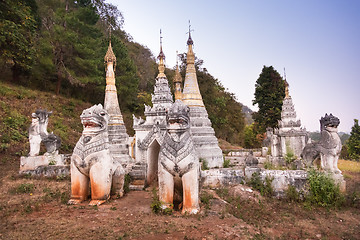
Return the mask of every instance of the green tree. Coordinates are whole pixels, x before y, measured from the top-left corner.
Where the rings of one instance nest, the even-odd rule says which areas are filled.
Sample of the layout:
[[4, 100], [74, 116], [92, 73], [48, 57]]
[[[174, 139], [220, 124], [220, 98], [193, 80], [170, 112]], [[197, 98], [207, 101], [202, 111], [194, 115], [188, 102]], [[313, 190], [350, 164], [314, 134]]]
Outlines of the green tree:
[[354, 119], [354, 124], [351, 131], [349, 139], [347, 141], [347, 150], [349, 155], [351, 159], [353, 159], [357, 161], [360, 161], [360, 127], [358, 121], [358, 119]]
[[285, 86], [284, 81], [280, 75], [272, 66], [268, 67], [264, 66], [260, 75], [256, 82], [255, 87], [255, 98], [253, 101], [253, 105], [258, 104], [259, 111], [253, 114], [254, 121], [258, 123], [258, 130], [260, 134], [265, 132], [267, 127], [271, 127], [274, 128], [278, 127], [278, 122], [281, 118], [282, 105], [285, 94]]
[[37, 13], [36, 15], [37, 7], [35, 0], [2, 0], [0, 3], [0, 57], [3, 63], [11, 67], [13, 82], [19, 82], [19, 77], [29, 72], [32, 66], [35, 52], [33, 46], [36, 29], [39, 24]]

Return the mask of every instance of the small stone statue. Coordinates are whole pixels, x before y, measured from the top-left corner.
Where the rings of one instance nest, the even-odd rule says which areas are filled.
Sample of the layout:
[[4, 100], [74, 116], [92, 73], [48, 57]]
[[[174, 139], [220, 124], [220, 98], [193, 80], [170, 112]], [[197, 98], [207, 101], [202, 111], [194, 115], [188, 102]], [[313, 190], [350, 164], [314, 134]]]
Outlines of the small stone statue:
[[246, 156], [245, 160], [246, 166], [255, 167], [258, 165], [258, 160], [257, 158], [253, 156], [253, 151], [250, 151], [248, 155], [249, 156]]
[[123, 196], [123, 189], [125, 172], [120, 162], [111, 155], [109, 147], [108, 124], [110, 116], [100, 103], [84, 110], [80, 117], [83, 127], [83, 132], [81, 137], [75, 146], [73, 154], [71, 158], [71, 198], [67, 204], [78, 204], [87, 199], [89, 190], [89, 183], [91, 186], [91, 200], [89, 205], [100, 205], [110, 198], [110, 193], [117, 194], [121, 197]]
[[301, 156], [305, 161], [307, 166], [311, 166], [315, 160], [320, 158], [320, 162], [321, 168], [327, 171], [332, 172], [336, 174], [340, 174], [341, 172], [338, 168], [338, 160], [341, 150], [342, 146], [340, 138], [337, 131], [337, 128], [340, 123], [339, 119], [331, 114], [330, 115], [326, 114], [325, 117], [320, 118], [321, 140], [317, 143], [310, 143], [306, 145], [302, 152]]
[[[199, 210], [198, 194], [199, 188], [199, 160], [196, 154], [192, 138], [190, 134], [190, 130], [189, 107], [183, 104], [181, 100], [176, 100], [176, 101], [167, 112], [167, 126], [163, 142], [160, 148], [159, 159], [159, 196], [160, 200], [163, 204], [162, 208], [171, 208], [174, 200], [174, 191], [179, 190], [182, 194], [182, 213], [196, 214]], [[181, 186], [178, 190], [173, 186]]]
[[41, 142], [44, 142], [46, 148], [48, 153], [54, 153], [59, 150], [61, 145], [61, 141], [59, 137], [53, 134], [54, 133], [49, 134], [47, 130], [49, 116], [51, 116], [52, 112], [47, 112], [47, 110], [38, 109], [32, 115], [32, 122], [29, 129], [29, 135], [30, 149], [29, 156], [35, 156], [39, 155]]

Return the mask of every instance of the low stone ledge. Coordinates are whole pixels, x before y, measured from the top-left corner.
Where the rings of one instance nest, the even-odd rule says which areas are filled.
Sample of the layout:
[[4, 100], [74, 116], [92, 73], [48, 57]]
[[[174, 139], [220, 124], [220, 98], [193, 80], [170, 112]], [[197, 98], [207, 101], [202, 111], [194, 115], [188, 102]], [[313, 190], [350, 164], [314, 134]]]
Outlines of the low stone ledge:
[[233, 185], [242, 184], [244, 181], [244, 171], [242, 170], [238, 170], [221, 168], [219, 169], [213, 169], [201, 171], [202, 186], [205, 187], [214, 187], [229, 186]]
[[266, 177], [270, 177], [272, 180], [272, 185], [274, 192], [274, 193], [277, 198], [281, 198], [285, 197], [286, 193], [286, 189], [287, 190], [289, 186], [293, 186], [299, 192], [303, 190], [305, 190], [305, 186], [307, 182], [307, 179], [308, 175], [306, 171], [302, 170], [261, 170], [260, 175], [261, 179], [264, 181]]
[[24, 175], [28, 174], [32, 176], [47, 177], [57, 177], [57, 176], [61, 177], [65, 177], [70, 176], [70, 167], [69, 165], [65, 166], [66, 165], [60, 166], [53, 165], [50, 165], [46, 166], [38, 166], [36, 169], [32, 170], [26, 170], [19, 173], [23, 175]]

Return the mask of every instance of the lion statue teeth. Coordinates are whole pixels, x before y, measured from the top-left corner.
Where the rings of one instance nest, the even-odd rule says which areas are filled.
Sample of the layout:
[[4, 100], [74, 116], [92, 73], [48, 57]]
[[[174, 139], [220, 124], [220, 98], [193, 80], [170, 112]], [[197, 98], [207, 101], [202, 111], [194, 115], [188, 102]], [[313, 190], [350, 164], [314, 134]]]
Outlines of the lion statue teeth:
[[174, 192], [179, 192], [180, 196], [182, 196], [182, 209], [182, 213], [196, 214], [199, 210], [198, 196], [199, 186], [199, 174], [200, 170], [199, 165], [199, 160], [196, 154], [190, 132], [189, 107], [183, 104], [181, 100], [177, 100], [168, 111], [167, 114], [167, 127], [163, 142], [160, 148], [159, 159], [159, 199], [163, 204], [162, 208], [172, 208], [175, 196]]
[[82, 135], [76, 145], [71, 158], [71, 197], [68, 204], [77, 204], [87, 199], [89, 191], [89, 183], [91, 187], [91, 200], [89, 205], [100, 205], [109, 199], [111, 193], [123, 196], [124, 177], [125, 173], [121, 163], [115, 160], [110, 153], [109, 146], [108, 129], [109, 115], [102, 105], [98, 104], [84, 110], [80, 117], [83, 127]]
[[307, 166], [311, 166], [315, 163], [317, 159], [320, 159], [320, 165], [323, 170], [337, 174], [342, 174], [338, 167], [338, 161], [342, 146], [341, 140], [338, 134], [338, 130], [337, 128], [340, 123], [339, 119], [331, 114], [325, 114], [325, 116], [320, 119], [321, 138], [318, 143], [311, 143], [306, 145], [302, 152], [301, 156], [305, 161]]

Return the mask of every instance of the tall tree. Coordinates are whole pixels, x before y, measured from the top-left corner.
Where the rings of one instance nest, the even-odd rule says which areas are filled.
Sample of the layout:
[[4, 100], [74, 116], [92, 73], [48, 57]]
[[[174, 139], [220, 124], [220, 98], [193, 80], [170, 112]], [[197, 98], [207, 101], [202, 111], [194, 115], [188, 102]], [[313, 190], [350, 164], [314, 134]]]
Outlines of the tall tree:
[[354, 119], [354, 124], [351, 131], [349, 139], [347, 141], [347, 148], [350, 159], [353, 159], [357, 161], [360, 161], [360, 128], [359, 124], [358, 119]]
[[19, 76], [28, 72], [31, 68], [33, 62], [34, 54], [33, 42], [36, 29], [39, 23], [37, 13], [37, 6], [35, 0], [2, 0], [0, 3], [0, 58], [7, 64], [11, 66], [14, 82], [19, 82]]
[[285, 94], [285, 86], [284, 81], [280, 75], [272, 66], [268, 67], [264, 66], [260, 75], [256, 82], [255, 87], [255, 98], [253, 101], [253, 105], [258, 104], [259, 111], [253, 114], [254, 121], [258, 123], [258, 133], [264, 133], [267, 127], [271, 127], [274, 128], [278, 127], [278, 122], [281, 118], [282, 105]]
[[56, 80], [56, 87], [55, 91], [58, 95], [64, 80], [73, 85], [84, 85], [88, 83], [100, 82], [102, 78], [101, 64], [102, 54], [98, 51], [101, 45], [102, 32], [97, 28], [96, 24], [99, 18], [95, 7], [90, 2], [84, 1], [78, 1], [44, 0], [40, 6], [40, 13], [42, 20], [42, 26], [41, 37], [38, 45], [40, 53], [38, 57], [38, 70], [44, 73], [48, 71], [55, 71], [55, 75], [51, 74], [50, 75], [42, 74], [46, 77]]

